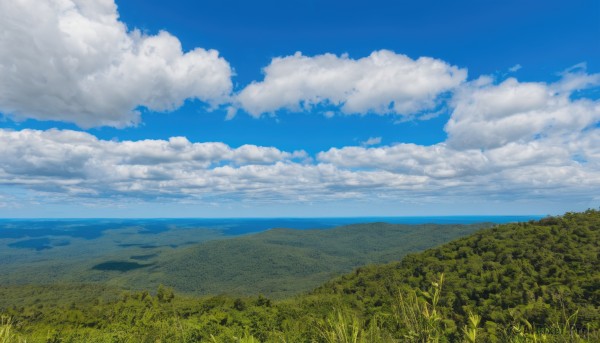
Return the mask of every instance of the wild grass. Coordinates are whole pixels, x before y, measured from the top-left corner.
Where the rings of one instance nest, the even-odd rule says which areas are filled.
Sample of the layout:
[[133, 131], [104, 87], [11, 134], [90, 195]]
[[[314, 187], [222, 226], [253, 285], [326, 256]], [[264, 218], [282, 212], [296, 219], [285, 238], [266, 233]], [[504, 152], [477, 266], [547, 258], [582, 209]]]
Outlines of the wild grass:
[[27, 342], [14, 332], [13, 323], [12, 318], [7, 316], [2, 315], [4, 316], [0, 316], [0, 343], [24, 343]]
[[320, 342], [331, 343], [390, 343], [395, 342], [418, 343], [437, 343], [454, 341], [468, 343], [501, 342], [510, 343], [595, 343], [600, 342], [600, 336], [598, 332], [582, 332], [576, 327], [577, 313], [565, 315], [562, 322], [557, 322], [548, 327], [537, 328], [526, 320], [521, 319], [521, 324], [516, 324], [502, 330], [504, 335], [500, 338], [481, 336], [481, 316], [474, 313], [469, 314], [467, 324], [462, 329], [458, 340], [452, 340], [446, 330], [445, 325], [449, 318], [445, 317], [438, 307], [442, 294], [444, 277], [442, 273], [437, 281], [433, 282], [429, 290], [425, 291], [412, 291], [407, 294], [403, 292], [399, 293], [394, 309], [395, 326], [399, 328], [399, 334], [393, 335], [375, 322], [366, 328], [360, 319], [349, 309], [343, 310], [337, 309], [320, 324]]
[[[446, 342], [477, 343], [493, 342], [512, 343], [589, 343], [600, 342], [600, 333], [596, 330], [582, 331], [577, 324], [577, 312], [571, 314], [565, 313], [562, 319], [546, 327], [538, 327], [513, 313], [515, 320], [510, 326], [498, 329], [498, 336], [486, 335], [481, 328], [482, 317], [476, 313], [469, 313], [466, 324], [459, 330], [453, 330], [450, 319], [454, 313], [445, 313], [439, 304], [443, 299], [444, 274], [441, 274], [428, 290], [400, 291], [389, 313], [376, 313], [370, 317], [366, 317], [350, 307], [342, 304], [322, 316], [310, 315], [292, 326], [276, 326], [264, 322], [264, 317], [271, 317], [279, 311], [261, 297], [249, 304], [247, 300], [237, 299], [231, 303], [238, 308], [235, 313], [219, 311], [187, 319], [172, 303], [175, 299], [170, 290], [162, 287], [155, 297], [143, 294], [124, 297], [122, 302], [113, 306], [112, 312], [100, 314], [107, 322], [95, 328], [78, 326], [54, 328], [33, 323], [17, 326], [11, 317], [2, 316], [0, 320], [0, 343], [47, 343], [70, 342], [100, 343], [117, 342], [129, 343], [148, 342], [174, 342], [249, 343], [272, 342], [291, 343], [300, 342], [323, 343], [442, 343]], [[207, 336], [198, 333], [217, 322], [231, 326]], [[214, 305], [224, 306], [228, 299], [220, 298]], [[265, 326], [274, 326], [268, 331]]]

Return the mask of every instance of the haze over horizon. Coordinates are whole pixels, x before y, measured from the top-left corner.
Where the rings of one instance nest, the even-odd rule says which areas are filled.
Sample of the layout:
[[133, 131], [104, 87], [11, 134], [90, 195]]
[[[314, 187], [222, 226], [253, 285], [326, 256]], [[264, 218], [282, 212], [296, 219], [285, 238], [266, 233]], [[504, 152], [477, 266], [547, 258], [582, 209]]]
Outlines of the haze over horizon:
[[551, 215], [600, 207], [600, 3], [596, 1], [475, 1], [402, 3], [395, 1], [346, 1], [343, 6], [331, 1], [225, 1], [219, 2], [167, 1], [0, 0], [0, 139], [0, 218], [28, 218], [325, 217], [491, 215]]

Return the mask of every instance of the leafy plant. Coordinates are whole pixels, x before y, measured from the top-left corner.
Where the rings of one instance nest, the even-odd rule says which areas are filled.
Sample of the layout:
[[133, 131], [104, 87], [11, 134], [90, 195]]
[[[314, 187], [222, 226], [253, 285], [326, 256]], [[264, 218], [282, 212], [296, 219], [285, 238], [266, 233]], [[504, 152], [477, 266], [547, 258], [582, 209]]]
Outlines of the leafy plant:
[[15, 334], [13, 328], [13, 323], [12, 318], [2, 315], [4, 316], [0, 316], [0, 343], [15, 343], [26, 342]]
[[438, 308], [438, 303], [440, 299], [445, 275], [441, 274], [438, 280], [432, 283], [429, 291], [411, 291], [405, 296], [401, 291], [398, 296], [398, 304], [395, 310], [396, 317], [399, 324], [404, 331], [403, 338], [404, 342], [430, 342], [434, 343], [442, 341], [444, 332], [442, 317]]

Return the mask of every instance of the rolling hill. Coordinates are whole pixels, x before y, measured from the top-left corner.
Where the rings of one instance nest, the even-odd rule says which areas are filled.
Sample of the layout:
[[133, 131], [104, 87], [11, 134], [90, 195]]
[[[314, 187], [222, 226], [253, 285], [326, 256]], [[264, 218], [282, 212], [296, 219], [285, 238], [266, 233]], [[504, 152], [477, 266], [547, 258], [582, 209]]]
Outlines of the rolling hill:
[[95, 261], [94, 271], [86, 271], [78, 275], [92, 274], [95, 279], [110, 279], [111, 284], [133, 289], [147, 288], [154, 289], [160, 284], [172, 287], [179, 292], [196, 295], [219, 294], [244, 295], [261, 294], [275, 298], [281, 298], [310, 290], [335, 276], [348, 272], [361, 265], [399, 260], [408, 253], [421, 251], [447, 242], [455, 238], [465, 236], [491, 224], [454, 225], [423, 224], [419, 225], [409, 225], [377, 223], [344, 226], [331, 229], [314, 230], [273, 229], [261, 233], [233, 238], [209, 241], [179, 249], [165, 251], [156, 255], [132, 256], [125, 260]]

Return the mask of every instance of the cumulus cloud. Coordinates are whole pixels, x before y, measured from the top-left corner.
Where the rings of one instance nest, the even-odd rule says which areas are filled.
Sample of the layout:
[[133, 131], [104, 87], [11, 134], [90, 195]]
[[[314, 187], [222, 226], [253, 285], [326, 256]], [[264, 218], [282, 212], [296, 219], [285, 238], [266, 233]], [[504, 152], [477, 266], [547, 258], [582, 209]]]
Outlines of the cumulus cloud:
[[141, 106], [156, 111], [169, 111], [181, 106], [185, 99], [198, 99], [214, 106], [226, 101], [232, 90], [232, 71], [228, 63], [216, 51], [199, 48], [183, 53], [180, 41], [164, 30], [155, 35], [147, 35], [137, 30], [130, 30], [119, 20], [116, 6], [113, 0], [92, 1], [80, 0], [22, 0], [0, 2], [0, 102], [0, 112], [19, 120], [27, 118], [73, 122], [82, 127], [107, 126], [122, 127], [138, 123], [140, 114], [136, 109]]
[[600, 187], [600, 167], [598, 161], [599, 145], [592, 145], [598, 142], [598, 132], [580, 134], [577, 144], [570, 145], [563, 142], [547, 142], [511, 143], [501, 147], [487, 150], [474, 149], [456, 150], [443, 143], [431, 146], [422, 146], [411, 144], [402, 144], [374, 148], [358, 147], [333, 148], [318, 155], [317, 160], [323, 164], [328, 164], [344, 170], [358, 173], [371, 172], [385, 172], [389, 175], [411, 178], [413, 188], [410, 192], [390, 185], [387, 189], [390, 195], [395, 194], [398, 200], [415, 199], [425, 196], [443, 199], [455, 196], [473, 197], [483, 203], [499, 198], [509, 201], [542, 198], [548, 199], [573, 197], [582, 199], [591, 198]]
[[490, 77], [483, 77], [464, 85], [455, 93], [452, 101], [453, 111], [445, 129], [448, 134], [448, 145], [458, 149], [490, 149], [500, 147], [513, 142], [524, 143], [550, 136], [554, 139], [570, 139], [571, 134], [580, 132], [597, 124], [600, 120], [600, 102], [585, 98], [575, 99], [571, 98], [574, 91], [597, 84], [600, 80], [600, 74], [589, 75], [579, 72], [577, 74], [569, 73], [564, 74], [562, 79], [553, 84], [528, 82], [520, 82], [512, 77], [496, 85]]
[[497, 84], [486, 76], [461, 86], [456, 92], [451, 103], [451, 116], [445, 127], [449, 138], [444, 142], [429, 146], [410, 144], [400, 144], [378, 147], [354, 147], [334, 148], [317, 154], [317, 160], [347, 170], [366, 171], [386, 171], [396, 175], [416, 176], [423, 177], [423, 188], [447, 193], [451, 189], [452, 194], [478, 194], [483, 198], [498, 196], [520, 198], [550, 196], [555, 192], [575, 194], [582, 197], [593, 197], [594, 190], [600, 189], [600, 100], [573, 97], [575, 91], [598, 85], [598, 74], [588, 74], [578, 68], [562, 73], [562, 78], [554, 83], [541, 83], [523, 82], [510, 78]]
[[429, 146], [407, 143], [381, 145], [382, 137], [372, 137], [356, 146], [329, 149], [311, 156], [303, 151], [288, 152], [272, 147], [245, 145], [235, 148], [219, 142], [190, 142], [186, 137], [173, 137], [167, 140], [114, 141], [102, 140], [88, 133], [68, 130], [0, 130], [0, 186], [66, 196], [75, 199], [106, 199], [114, 196], [141, 199], [172, 197], [221, 203], [225, 201], [261, 203], [323, 202], [353, 199], [373, 201], [421, 201], [425, 199], [470, 199], [474, 202], [555, 199], [560, 202], [596, 199], [600, 183], [600, 100], [587, 97], [580, 90], [600, 84], [599, 74], [588, 74], [582, 66], [566, 70], [555, 83], [524, 82], [511, 78], [498, 82], [486, 76], [458, 85], [448, 103], [450, 117], [445, 127], [448, 137], [445, 141]]
[[416, 201], [457, 197], [513, 200], [543, 197], [593, 197], [600, 186], [600, 129], [575, 132], [569, 141], [548, 139], [509, 143], [499, 147], [484, 149], [457, 149], [445, 143], [428, 146], [409, 144], [374, 147], [359, 146], [330, 149], [317, 154], [315, 160], [310, 160], [304, 151], [286, 152], [275, 148], [250, 145], [233, 148], [219, 142], [193, 143], [183, 137], [174, 137], [168, 140], [149, 140], [120, 142], [100, 140], [89, 134], [75, 131], [0, 130], [0, 145], [8, 148], [0, 150], [0, 184], [74, 198], [95, 198], [100, 200], [116, 196], [141, 199], [150, 199], [170, 197], [200, 199], [208, 201], [251, 201], [259, 203], [304, 202], [355, 199]]
[[[0, 167], [0, 183], [26, 185], [38, 189], [54, 189], [68, 191], [79, 191], [85, 189], [87, 193], [101, 193], [107, 190], [132, 190], [144, 183], [152, 184], [150, 188], [160, 193], [163, 185], [189, 181], [193, 184], [208, 182], [205, 178], [199, 179], [205, 170], [218, 168], [225, 164], [235, 167], [242, 165], [259, 165], [279, 163], [295, 159], [303, 159], [307, 155], [302, 151], [284, 152], [274, 148], [245, 145], [234, 149], [222, 143], [192, 143], [183, 137], [173, 137], [168, 140], [150, 140], [117, 142], [98, 139], [88, 133], [66, 130], [24, 130], [18, 131], [0, 130], [0, 146], [4, 147], [0, 152], [0, 159], [4, 162]], [[166, 193], [177, 192], [177, 188], [163, 187]]]
[[364, 114], [369, 113], [410, 115], [435, 107], [439, 95], [460, 85], [466, 79], [467, 71], [448, 64], [441, 60], [425, 57], [414, 60], [404, 55], [385, 50], [381, 50], [361, 59], [352, 59], [346, 55], [338, 56], [331, 54], [326, 54], [310, 57], [297, 53], [292, 56], [274, 58], [264, 70], [264, 80], [247, 85], [236, 97], [239, 106], [252, 115], [257, 117], [264, 113], [274, 112], [281, 109], [287, 109], [300, 111], [318, 105], [330, 105], [339, 106], [342, 114]]
[[386, 171], [373, 171], [355, 172], [341, 169], [330, 164], [305, 163], [307, 155], [304, 151], [284, 152], [275, 148], [246, 145], [234, 149], [222, 143], [193, 143], [182, 137], [174, 137], [168, 140], [149, 140], [117, 142], [98, 139], [88, 133], [66, 130], [27, 130], [15, 131], [0, 129], [0, 145], [8, 148], [0, 150], [0, 184], [27, 188], [39, 192], [54, 193], [71, 197], [95, 197], [99, 199], [115, 196], [146, 199], [161, 197], [187, 197], [207, 199], [218, 198], [219, 201], [253, 199], [257, 201], [284, 201], [340, 199], [356, 196], [366, 191], [386, 193], [387, 188], [408, 189], [418, 187], [421, 176], [396, 175]]

